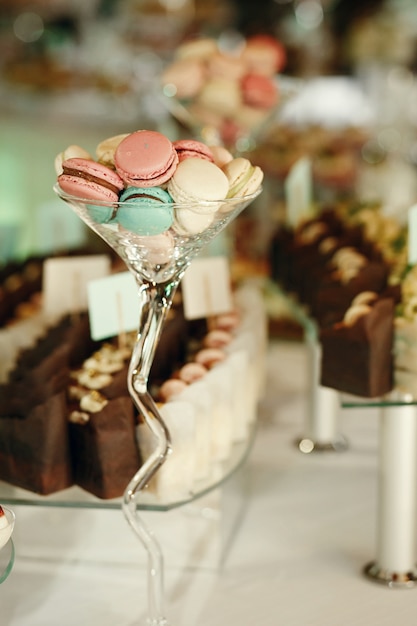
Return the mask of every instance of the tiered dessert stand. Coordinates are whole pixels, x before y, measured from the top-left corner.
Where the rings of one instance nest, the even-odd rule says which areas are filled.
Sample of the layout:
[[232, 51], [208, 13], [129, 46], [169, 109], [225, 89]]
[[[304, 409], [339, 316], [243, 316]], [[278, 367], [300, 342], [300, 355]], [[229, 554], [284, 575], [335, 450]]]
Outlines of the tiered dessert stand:
[[[309, 384], [303, 436], [296, 442], [302, 453], [337, 451], [346, 450], [347, 442], [339, 430], [340, 410], [344, 408], [379, 408], [379, 443], [376, 548], [376, 558], [363, 569], [367, 578], [390, 587], [414, 587], [417, 581], [416, 529], [417, 519], [417, 401], [411, 396], [394, 391], [382, 398], [371, 400], [342, 394], [335, 390], [321, 386], [319, 381], [320, 363], [320, 350], [315, 323], [295, 301], [287, 297], [292, 313], [304, 329], [304, 337], [308, 351], [307, 372]], [[272, 284], [271, 289], [276, 291], [277, 287]]]
[[364, 567], [364, 573], [370, 579], [389, 586], [402, 588], [414, 587], [417, 581], [416, 529], [417, 509], [417, 402], [406, 396], [393, 392], [378, 401], [366, 402], [357, 398], [343, 399], [343, 407], [350, 408], [376, 407], [380, 409], [379, 422], [379, 450], [376, 555], [374, 560]]

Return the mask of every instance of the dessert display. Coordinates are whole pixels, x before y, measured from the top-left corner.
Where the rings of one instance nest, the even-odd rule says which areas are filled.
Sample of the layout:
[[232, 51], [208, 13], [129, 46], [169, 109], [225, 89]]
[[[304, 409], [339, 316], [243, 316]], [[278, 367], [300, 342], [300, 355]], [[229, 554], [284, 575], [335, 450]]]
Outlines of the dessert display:
[[226, 146], [235, 146], [238, 140], [246, 137], [261, 127], [273, 113], [280, 100], [280, 91], [276, 76], [286, 65], [286, 51], [281, 42], [269, 35], [254, 35], [244, 40], [232, 50], [224, 50], [216, 40], [209, 38], [202, 38], [183, 42], [176, 50], [173, 61], [166, 67], [161, 77], [164, 93], [167, 97], [167, 105], [177, 118], [213, 139], [213, 143], [220, 143]]
[[[75, 484], [104, 500], [121, 496], [129, 480], [142, 464], [140, 441], [137, 437], [138, 411], [131, 399], [126, 382], [132, 342], [122, 348], [114, 341], [101, 343], [91, 339], [88, 315], [83, 313], [54, 320], [47, 319], [42, 310], [42, 261], [34, 260], [4, 268], [4, 287], [16, 286], [4, 301], [8, 311], [7, 324], [1, 331], [2, 359], [0, 386], [0, 474], [3, 481], [46, 496]], [[106, 139], [97, 146], [97, 161], [81, 147], [73, 145], [62, 151], [54, 161], [59, 183], [67, 190], [89, 199], [87, 207], [89, 220], [98, 219], [129, 242], [129, 255], [135, 245], [144, 268], [169, 263], [176, 238], [199, 237], [202, 229], [215, 222], [217, 211], [221, 221], [227, 215], [229, 194], [236, 196], [259, 188], [263, 174], [247, 160], [237, 160], [234, 175], [215, 164], [220, 158], [199, 141], [173, 143], [155, 131], [138, 131]], [[177, 371], [187, 372], [191, 344], [203, 348], [202, 339], [206, 331], [206, 324], [185, 321], [181, 308], [175, 302], [168, 312], [148, 377], [154, 393]], [[213, 369], [216, 356], [201, 349], [202, 363], [195, 363], [205, 374]], [[131, 146], [152, 147], [152, 157], [132, 159]], [[195, 213], [192, 203], [207, 203], [211, 212]], [[184, 203], [179, 207], [173, 201], [173, 196]], [[193, 387], [192, 381], [188, 379], [187, 388]]]
[[[136, 435], [138, 415], [129, 395], [127, 384], [128, 365], [133, 344], [133, 336], [129, 333], [125, 347], [109, 342], [103, 343], [78, 366], [70, 372], [70, 380], [67, 390], [70, 448], [74, 483], [101, 499], [108, 499], [121, 496], [128, 482], [142, 462], [140, 451]], [[167, 319], [155, 356], [150, 377], [152, 387], [157, 386], [164, 377], [169, 376], [173, 368], [184, 361], [191, 330], [188, 326], [180, 306], [174, 306], [173, 312]]]
[[369, 291], [358, 294], [347, 309], [342, 321], [320, 330], [320, 341], [322, 350], [321, 369], [321, 385], [362, 397], [380, 397], [392, 390], [393, 384], [393, 360], [394, 317], [395, 303], [392, 297], [379, 297], [377, 293]]
[[[264, 362], [266, 354], [267, 320], [261, 290], [250, 284], [239, 288], [234, 295], [236, 309], [229, 314], [214, 317], [210, 322], [210, 329], [203, 329], [190, 343], [186, 362], [171, 372], [170, 376], [154, 389], [159, 408], [172, 434], [173, 450], [169, 458], [152, 479], [143, 494], [143, 498], [152, 498], [162, 502], [177, 502], [185, 500], [190, 494], [214, 480], [229, 457], [233, 446], [248, 440], [251, 425], [256, 420], [256, 410], [262, 395], [264, 380]], [[143, 458], [148, 458], [152, 449], [152, 436], [145, 424], [140, 422], [137, 430], [138, 442]], [[242, 384], [236, 386], [236, 380], [240, 380]]]
[[[3, 481], [46, 496], [76, 484], [102, 500], [121, 496], [129, 479], [152, 449], [153, 442], [130, 397], [127, 386], [127, 371], [134, 337], [129, 332], [125, 346], [121, 346], [115, 341], [95, 342], [90, 338], [88, 316], [84, 313], [75, 318], [67, 317], [52, 325], [44, 319], [43, 335], [29, 347], [18, 350], [18, 357], [10, 374], [0, 388], [0, 475]], [[205, 479], [212, 478], [219, 463], [227, 460], [234, 442], [248, 436], [248, 424], [256, 418], [254, 413], [261, 389], [257, 389], [254, 405], [247, 395], [241, 411], [240, 388], [235, 385], [235, 372], [242, 376], [259, 377], [261, 370], [249, 356], [255, 349], [261, 362], [265, 355], [265, 316], [260, 293], [254, 288], [242, 298], [242, 287], [235, 295], [237, 310], [215, 318], [209, 329], [205, 320], [186, 321], [179, 298], [173, 303], [158, 344], [150, 375], [151, 391], [161, 407], [170, 404], [164, 411], [174, 412], [178, 444], [189, 459], [177, 477], [177, 490], [173, 492], [158, 486], [166, 471], [172, 477], [174, 458], [184, 458], [176, 451], [148, 490], [157, 502], [168, 502], [189, 495], [198, 484], [196, 473], [189, 473], [185, 481], [184, 469], [195, 455], [194, 444], [185, 445], [186, 438], [181, 426], [181, 419], [191, 419], [194, 433], [206, 450]], [[234, 355], [251, 311], [256, 308], [256, 313], [251, 313], [251, 332], [255, 336]], [[201, 407], [201, 387], [193, 385], [204, 379], [206, 405]], [[197, 428], [202, 408], [206, 415], [206, 431]], [[4, 336], [16, 327], [2, 330]], [[176, 408], [187, 408], [177, 416]], [[186, 389], [188, 394], [177, 395]]]
[[[315, 217], [303, 221], [294, 229], [278, 228], [271, 249], [271, 272], [278, 279], [288, 291], [295, 291], [302, 302], [308, 306], [312, 314], [323, 327], [333, 321], [340, 321], [354, 296], [365, 290], [380, 292], [387, 287], [389, 274], [393, 269], [392, 258], [388, 256], [389, 239], [383, 254], [378, 242], [370, 238], [355, 205], [347, 206], [343, 205], [326, 207]], [[374, 225], [382, 221], [378, 210], [369, 208], [369, 219]], [[391, 238], [400, 237], [400, 231], [392, 232]]]
[[[207, 38], [182, 43], [162, 75], [163, 92], [176, 119], [206, 142], [189, 139], [172, 140], [158, 132], [142, 129], [105, 138], [90, 152], [74, 143], [56, 157], [57, 195], [120, 256], [138, 284], [138, 332], [92, 341], [86, 312], [51, 320], [44, 317], [38, 260], [0, 270], [0, 479], [45, 496], [75, 485], [102, 500], [122, 497], [124, 515], [149, 552], [153, 584], [157, 587], [161, 566], [137, 514], [142, 504], [162, 508], [189, 500], [228, 473], [233, 452], [247, 445], [265, 382], [266, 319], [263, 299], [254, 283], [235, 291], [233, 311], [190, 323], [173, 300], [184, 272], [195, 255], [259, 194], [265, 172], [272, 180], [271, 192], [282, 194], [282, 182], [295, 162], [303, 156], [311, 156], [315, 190], [324, 198], [347, 197], [356, 182], [368, 134], [360, 127], [270, 126], [284, 98], [280, 73], [286, 66], [286, 51], [277, 39], [264, 35], [238, 39], [236, 30], [224, 30], [219, 41]], [[402, 232], [393, 228], [375, 207], [334, 204], [294, 227], [283, 226], [272, 240], [270, 260], [274, 279], [296, 298], [317, 325], [322, 355], [320, 385], [360, 396], [382, 397], [393, 388], [416, 399], [414, 271], [405, 274]], [[196, 32], [193, 2], [159, 3], [151, 1], [130, 6], [122, 38], [117, 23], [105, 39], [92, 14], [115, 14], [110, 2], [94, 9], [69, 11], [80, 18], [62, 20], [62, 31], [74, 29], [76, 44], [46, 31], [41, 40], [22, 39], [17, 27], [14, 35], [22, 54], [13, 58], [4, 41], [3, 90], [6, 100], [24, 111], [24, 128], [30, 107], [50, 121], [84, 116], [89, 128], [120, 118], [139, 128], [138, 115], [151, 118], [157, 128], [170, 128], [158, 101], [152, 112], [152, 99], [159, 95], [161, 66], [184, 35]], [[310, 29], [300, 7], [285, 8], [291, 19], [265, 25], [268, 31], [288, 35], [293, 67], [302, 48], [312, 56], [310, 70], [324, 54], [314, 46], [316, 36], [329, 30], [329, 14], [316, 29]], [[240, 273], [246, 273], [252, 256], [264, 258], [253, 229], [256, 220], [240, 222]], [[169, 624], [160, 608], [162, 592], [151, 588], [149, 624]], [[0, 549], [8, 541], [13, 525], [0, 505]], [[295, 22], [311, 31], [305, 42], [296, 41]], [[137, 48], [128, 55], [119, 43], [119, 55], [108, 44], [116, 40]], [[303, 330], [289, 318], [287, 328], [299, 338]], [[260, 205], [262, 226], [268, 228], [268, 206]], [[260, 21], [252, 21], [247, 31], [255, 33]], [[221, 10], [227, 11], [226, 3], [217, 2]], [[6, 173], [16, 169], [11, 160]], [[151, 47], [165, 57], [150, 54]], [[88, 31], [93, 35], [84, 49]]]
[[47, 328], [33, 346], [22, 350], [6, 382], [1, 385], [0, 398], [0, 474], [3, 480], [34, 492], [46, 495], [66, 488], [73, 483], [68, 436], [68, 416], [66, 394], [71, 364], [90, 346], [88, 319], [81, 315], [77, 323], [68, 317]]
[[405, 266], [405, 229], [391, 218], [387, 217], [375, 206], [359, 206], [354, 203], [341, 203], [332, 207], [324, 207], [317, 216], [302, 220], [295, 228], [285, 227], [277, 231], [271, 247], [271, 269], [274, 279], [297, 298], [317, 324], [319, 341], [321, 346], [321, 385], [344, 392], [365, 397], [376, 397], [388, 393], [394, 386], [394, 323], [397, 307], [401, 300], [400, 280]]
[[[215, 222], [215, 212], [226, 213], [227, 204], [220, 201], [231, 198], [251, 195], [259, 190], [263, 179], [262, 170], [257, 166], [252, 166], [248, 160], [237, 161], [234, 169], [231, 161], [219, 168], [208, 146], [200, 142], [193, 142], [193, 151], [185, 150], [182, 142], [176, 144], [157, 131], [141, 130], [107, 140], [107, 146], [113, 145], [112, 157], [108, 146], [103, 153], [103, 143], [98, 146], [98, 159], [105, 157], [107, 165], [90, 158], [75, 157], [60, 159], [55, 163], [59, 186], [64, 194], [85, 200], [109, 203], [105, 211], [101, 205], [96, 209], [91, 203], [87, 208], [90, 222], [94, 220], [100, 224], [118, 225], [129, 232], [141, 236], [159, 235], [173, 231], [178, 234], [197, 235]], [[172, 208], [173, 203], [185, 204], [199, 202], [206, 208], [213, 204], [210, 210], [197, 211], [186, 208]], [[170, 241], [159, 239], [156, 248], [170, 246]], [[113, 206], [119, 200], [120, 207]]]

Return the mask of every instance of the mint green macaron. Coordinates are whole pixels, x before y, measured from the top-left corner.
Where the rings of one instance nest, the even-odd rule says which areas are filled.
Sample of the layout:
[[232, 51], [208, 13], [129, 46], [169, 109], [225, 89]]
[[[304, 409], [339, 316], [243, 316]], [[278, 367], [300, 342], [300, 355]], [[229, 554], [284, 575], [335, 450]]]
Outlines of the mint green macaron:
[[169, 193], [160, 187], [129, 187], [121, 193], [117, 217], [118, 223], [124, 228], [139, 235], [146, 236], [157, 235], [162, 233], [169, 229], [173, 221], [173, 209], [171, 205], [173, 201]]

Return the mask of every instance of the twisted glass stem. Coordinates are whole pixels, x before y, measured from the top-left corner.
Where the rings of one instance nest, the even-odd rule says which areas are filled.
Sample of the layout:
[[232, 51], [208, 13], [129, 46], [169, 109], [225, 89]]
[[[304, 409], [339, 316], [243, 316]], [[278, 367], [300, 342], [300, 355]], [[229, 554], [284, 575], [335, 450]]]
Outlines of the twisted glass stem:
[[180, 277], [163, 284], [157, 284], [143, 280], [139, 277], [135, 276], [139, 286], [140, 308], [139, 328], [129, 367], [128, 378], [128, 389], [134, 403], [145, 422], [155, 436], [156, 446], [151, 456], [145, 461], [129, 483], [124, 493], [122, 506], [124, 514], [130, 526], [142, 542], [148, 554], [148, 616], [147, 623], [151, 626], [164, 626], [169, 624], [164, 616], [163, 558], [159, 543], [138, 514], [135, 496], [146, 486], [171, 452], [170, 435], [148, 390], [148, 382], [149, 374], [166, 315], [172, 303], [172, 298], [179, 283]]

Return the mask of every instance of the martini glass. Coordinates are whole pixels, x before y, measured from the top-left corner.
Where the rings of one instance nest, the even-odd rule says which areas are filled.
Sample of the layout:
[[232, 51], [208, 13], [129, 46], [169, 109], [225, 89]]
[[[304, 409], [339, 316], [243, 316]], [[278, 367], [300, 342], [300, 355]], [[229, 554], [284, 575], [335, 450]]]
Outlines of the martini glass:
[[6, 522], [0, 529], [0, 583], [4, 582], [9, 575], [12, 569], [14, 561], [14, 546], [11, 537], [14, 529], [15, 517], [14, 512], [2, 505], [2, 509], [4, 513], [4, 518]]
[[[155, 537], [138, 514], [138, 498], [141, 491], [167, 459], [172, 450], [170, 434], [148, 390], [148, 379], [155, 352], [166, 316], [176, 290], [185, 271], [195, 256], [215, 237], [261, 192], [260, 188], [252, 195], [216, 201], [163, 205], [173, 216], [172, 225], [164, 232], [155, 233], [149, 222], [154, 207], [140, 207], [125, 202], [109, 204], [80, 199], [66, 194], [56, 185], [54, 189], [60, 198], [67, 202], [84, 222], [111, 246], [124, 262], [136, 280], [139, 297], [139, 324], [128, 372], [128, 387], [132, 400], [156, 439], [155, 451], [143, 464], [128, 484], [124, 493], [122, 507], [125, 518], [146, 549], [148, 556], [148, 615], [146, 621], [147, 626], [165, 626], [169, 624], [164, 614], [163, 581], [163, 559], [160, 547]], [[133, 222], [142, 221], [133, 219], [143, 217], [148, 224], [147, 235], [138, 227], [126, 228], [119, 223], [118, 215], [129, 211]]]

